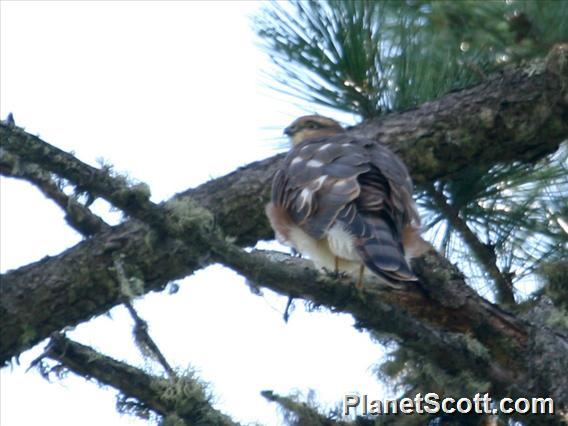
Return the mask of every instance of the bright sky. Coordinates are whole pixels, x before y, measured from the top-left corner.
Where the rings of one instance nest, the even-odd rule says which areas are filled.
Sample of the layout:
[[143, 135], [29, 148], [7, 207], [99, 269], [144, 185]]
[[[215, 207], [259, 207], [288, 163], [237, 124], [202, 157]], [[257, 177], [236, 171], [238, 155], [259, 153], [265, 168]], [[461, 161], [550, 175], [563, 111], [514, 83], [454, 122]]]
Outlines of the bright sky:
[[[258, 2], [31, 2], [1, 1], [1, 117], [12, 111], [18, 125], [95, 166], [100, 157], [131, 177], [150, 184], [155, 202], [231, 171], [237, 167], [275, 154], [281, 145], [281, 129], [300, 114], [326, 111], [284, 102], [262, 85], [262, 74], [270, 64], [256, 44], [249, 17], [262, 5]], [[181, 290], [174, 295], [152, 294], [136, 301], [135, 306], [150, 325], [150, 332], [170, 362], [181, 368], [195, 367], [203, 380], [210, 382], [217, 398], [215, 406], [239, 421], [276, 425], [280, 418], [275, 405], [266, 403], [259, 391], [270, 388], [282, 394], [315, 389], [321, 402], [332, 404], [339, 402], [345, 392], [357, 391], [381, 397], [384, 391], [370, 370], [384, 353], [368, 336], [353, 329], [351, 317], [321, 312], [307, 313], [300, 302], [287, 325], [281, 318], [287, 300], [265, 290], [263, 298], [252, 294], [240, 276], [220, 266], [213, 266], [179, 282]], [[42, 351], [43, 344], [20, 356], [20, 364], [1, 370], [0, 425], [13, 426], [25, 424], [92, 425], [148, 424], [133, 417], [117, 415], [114, 406], [115, 391], [74, 376], [48, 383], [34, 370], [25, 373], [30, 361]], [[81, 237], [66, 225], [61, 211], [27, 183], [3, 179], [1, 191], [1, 268], [3, 272], [57, 253], [79, 242]], [[120, 306], [108, 316], [99, 317], [68, 332], [69, 336], [118, 359], [149, 366], [139, 355], [130, 335], [131, 320]], [[108, 206], [97, 201], [96, 211], [115, 223], [119, 215], [108, 212]], [[336, 118], [346, 121], [353, 118], [335, 114]]]

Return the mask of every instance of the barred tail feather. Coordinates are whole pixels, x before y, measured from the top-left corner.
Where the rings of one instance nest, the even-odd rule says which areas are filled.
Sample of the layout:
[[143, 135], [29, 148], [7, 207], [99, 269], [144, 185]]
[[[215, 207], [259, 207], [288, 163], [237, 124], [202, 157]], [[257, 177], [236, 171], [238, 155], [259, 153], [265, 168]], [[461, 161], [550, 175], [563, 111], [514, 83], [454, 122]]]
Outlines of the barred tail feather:
[[402, 244], [388, 219], [384, 217], [368, 217], [358, 212], [351, 206], [343, 211], [338, 218], [355, 238], [355, 246], [366, 267], [387, 281], [397, 283], [417, 280], [406, 260]]

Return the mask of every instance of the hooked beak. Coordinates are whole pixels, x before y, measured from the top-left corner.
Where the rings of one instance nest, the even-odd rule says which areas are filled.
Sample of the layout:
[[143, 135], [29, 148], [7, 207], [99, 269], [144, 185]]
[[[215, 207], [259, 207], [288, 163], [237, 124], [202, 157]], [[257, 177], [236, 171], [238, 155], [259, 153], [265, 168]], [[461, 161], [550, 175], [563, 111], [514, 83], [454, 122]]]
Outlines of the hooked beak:
[[285, 134], [283, 135], [291, 136], [294, 132], [295, 129], [294, 126], [289, 126], [285, 128], [283, 132]]

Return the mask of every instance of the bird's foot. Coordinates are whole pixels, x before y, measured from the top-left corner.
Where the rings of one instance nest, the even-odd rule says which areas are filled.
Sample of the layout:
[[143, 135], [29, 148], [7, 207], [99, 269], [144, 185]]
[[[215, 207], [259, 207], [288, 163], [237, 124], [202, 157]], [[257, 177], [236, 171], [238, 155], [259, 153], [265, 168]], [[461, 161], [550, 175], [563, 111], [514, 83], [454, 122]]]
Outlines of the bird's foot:
[[325, 267], [322, 268], [322, 269], [326, 275], [334, 279], [342, 279], [347, 277], [349, 275], [344, 271], [335, 270], [331, 271]]

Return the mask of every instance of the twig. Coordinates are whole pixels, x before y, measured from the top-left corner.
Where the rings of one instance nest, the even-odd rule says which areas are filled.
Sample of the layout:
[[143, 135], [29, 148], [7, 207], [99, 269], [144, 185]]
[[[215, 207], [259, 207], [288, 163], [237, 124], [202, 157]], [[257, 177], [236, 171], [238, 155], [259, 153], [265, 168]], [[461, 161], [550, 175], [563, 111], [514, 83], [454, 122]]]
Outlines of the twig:
[[70, 226], [85, 237], [90, 237], [103, 230], [111, 228], [106, 222], [72, 197], [69, 196], [62, 191], [49, 173], [44, 171], [37, 165], [23, 161], [15, 155], [5, 152], [0, 159], [0, 174], [4, 176], [20, 179], [30, 182], [35, 186], [48, 198], [55, 202], [65, 213], [65, 220]]
[[265, 390], [260, 393], [268, 401], [277, 403], [285, 412], [291, 414], [295, 420], [294, 424], [299, 425], [322, 426], [357, 426], [357, 423], [353, 422], [348, 422], [340, 420], [335, 420], [321, 413], [315, 408], [304, 402], [297, 401], [290, 397], [280, 395], [270, 390]]
[[120, 255], [115, 259], [114, 268], [117, 276], [120, 292], [123, 296], [123, 303], [134, 321], [133, 335], [136, 343], [142, 354], [158, 361], [172, 380], [176, 377], [176, 373], [169, 364], [157, 345], [149, 334], [147, 322], [139, 316], [132, 304], [131, 301], [137, 294], [144, 285], [138, 278], [129, 278], [126, 274], [121, 256]]
[[169, 364], [157, 345], [148, 333], [148, 323], [140, 317], [132, 305], [130, 301], [125, 301], [124, 304], [133, 319], [135, 323], [134, 328], [134, 337], [139, 347], [144, 354], [148, 354], [159, 362], [172, 380], [176, 376], [175, 372]]
[[[160, 230], [166, 230], [165, 213], [154, 203], [150, 201], [150, 191], [146, 184], [130, 185], [125, 178], [111, 176], [105, 168], [99, 169], [82, 162], [74, 156], [18, 128], [9, 128], [11, 133], [6, 137], [2, 139], [2, 148], [8, 152], [37, 165], [43, 170], [54, 174], [67, 180], [76, 187], [78, 192], [86, 192], [95, 197], [101, 197], [127, 214], [145, 222]], [[4, 125], [0, 125], [0, 129], [9, 129]]]
[[427, 191], [434, 201], [436, 205], [453, 228], [458, 232], [479, 262], [494, 282], [497, 293], [497, 301], [505, 305], [514, 305], [515, 301], [511, 279], [500, 271], [497, 265], [495, 252], [486, 245], [481, 242], [463, 219], [459, 215], [458, 210], [448, 203], [447, 199], [443, 193], [435, 188], [433, 185], [429, 185]]

